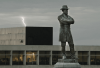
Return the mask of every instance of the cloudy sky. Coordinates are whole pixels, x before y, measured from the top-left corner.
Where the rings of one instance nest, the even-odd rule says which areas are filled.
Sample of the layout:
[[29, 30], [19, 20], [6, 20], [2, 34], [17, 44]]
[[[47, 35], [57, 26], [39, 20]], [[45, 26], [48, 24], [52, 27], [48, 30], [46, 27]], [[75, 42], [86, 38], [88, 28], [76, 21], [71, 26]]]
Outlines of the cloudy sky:
[[100, 45], [100, 13], [100, 0], [0, 0], [0, 28], [17, 27], [24, 27], [24, 25], [22, 23], [21, 17], [23, 16], [25, 18], [25, 22], [27, 25], [28, 26], [36, 26], [53, 27], [53, 45], [60, 45], [60, 42], [58, 41], [59, 35], [59, 31], [60, 25], [57, 19], [58, 15], [62, 14], [62, 11], [59, 9], [63, 6], [61, 5], [68, 5], [69, 9], [69, 15], [74, 18], [75, 22], [75, 24], [71, 25], [71, 30], [73, 38], [75, 45]]

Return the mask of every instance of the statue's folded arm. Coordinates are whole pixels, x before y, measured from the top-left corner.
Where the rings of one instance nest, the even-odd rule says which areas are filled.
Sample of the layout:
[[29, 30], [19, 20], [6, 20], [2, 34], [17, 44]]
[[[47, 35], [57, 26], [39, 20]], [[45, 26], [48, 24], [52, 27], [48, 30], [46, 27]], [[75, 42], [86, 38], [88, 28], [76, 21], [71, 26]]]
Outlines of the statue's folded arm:
[[74, 24], [74, 19], [72, 18], [68, 19], [58, 16], [58, 19], [60, 23], [65, 24]]

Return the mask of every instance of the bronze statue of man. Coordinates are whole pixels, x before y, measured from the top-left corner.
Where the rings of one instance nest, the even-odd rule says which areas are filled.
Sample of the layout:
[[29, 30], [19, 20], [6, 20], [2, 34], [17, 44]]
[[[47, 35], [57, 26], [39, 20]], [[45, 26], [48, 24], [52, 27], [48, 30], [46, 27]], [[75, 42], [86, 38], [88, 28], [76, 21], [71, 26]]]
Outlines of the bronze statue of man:
[[62, 14], [58, 16], [58, 19], [60, 23], [60, 28], [59, 41], [61, 41], [62, 50], [63, 56], [67, 57], [66, 56], [65, 47], [66, 46], [66, 42], [68, 42], [70, 49], [71, 58], [74, 59], [75, 57], [74, 45], [73, 40], [70, 29], [70, 25], [73, 24], [74, 24], [74, 19], [70, 16], [68, 14], [68, 9], [67, 5], [63, 5], [61, 9], [63, 13]]

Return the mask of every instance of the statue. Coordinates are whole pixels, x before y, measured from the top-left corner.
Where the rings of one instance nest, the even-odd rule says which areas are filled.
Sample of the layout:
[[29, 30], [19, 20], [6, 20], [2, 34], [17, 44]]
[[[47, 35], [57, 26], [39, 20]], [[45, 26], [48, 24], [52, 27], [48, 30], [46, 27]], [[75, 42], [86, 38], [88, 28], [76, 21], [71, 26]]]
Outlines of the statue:
[[61, 41], [62, 51], [64, 59], [65, 57], [66, 59], [66, 54], [65, 50], [66, 42], [68, 42], [70, 49], [71, 58], [74, 59], [75, 59], [75, 55], [74, 46], [73, 40], [70, 29], [70, 25], [73, 24], [74, 24], [74, 19], [70, 16], [68, 14], [68, 9], [67, 5], [63, 5], [61, 9], [63, 13], [62, 14], [58, 16], [58, 19], [60, 23], [60, 28], [59, 41]]

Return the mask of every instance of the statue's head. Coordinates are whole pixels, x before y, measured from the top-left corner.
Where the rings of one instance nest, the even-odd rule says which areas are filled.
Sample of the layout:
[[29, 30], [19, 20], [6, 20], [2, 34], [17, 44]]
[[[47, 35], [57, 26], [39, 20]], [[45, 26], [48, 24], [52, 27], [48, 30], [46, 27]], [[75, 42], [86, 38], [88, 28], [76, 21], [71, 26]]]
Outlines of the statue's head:
[[68, 13], [68, 9], [70, 9], [66, 6], [68, 5], [63, 5], [61, 9], [59, 9], [63, 11], [63, 13], [67, 15]]

